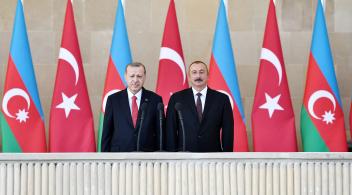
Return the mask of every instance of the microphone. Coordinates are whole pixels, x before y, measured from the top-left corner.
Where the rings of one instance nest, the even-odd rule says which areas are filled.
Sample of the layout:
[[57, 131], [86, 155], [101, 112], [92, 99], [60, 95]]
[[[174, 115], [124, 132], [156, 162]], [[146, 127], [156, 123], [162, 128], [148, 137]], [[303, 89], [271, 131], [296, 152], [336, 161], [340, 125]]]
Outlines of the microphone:
[[140, 151], [140, 136], [141, 132], [144, 119], [145, 115], [145, 111], [147, 106], [147, 102], [144, 102], [141, 106], [140, 108], [141, 110], [140, 125], [138, 129], [137, 144], [137, 151]]
[[185, 131], [183, 117], [181, 110], [182, 110], [182, 104], [177, 102], [175, 105], [175, 108], [179, 117], [180, 127], [181, 125], [182, 139], [183, 144], [182, 148], [182, 151], [186, 151], [185, 135]]
[[159, 117], [159, 129], [160, 127], [159, 132], [160, 130], [159, 134], [160, 138], [159, 136], [159, 150], [162, 151], [163, 141], [163, 120], [164, 104], [161, 102], [159, 102], [157, 106]]

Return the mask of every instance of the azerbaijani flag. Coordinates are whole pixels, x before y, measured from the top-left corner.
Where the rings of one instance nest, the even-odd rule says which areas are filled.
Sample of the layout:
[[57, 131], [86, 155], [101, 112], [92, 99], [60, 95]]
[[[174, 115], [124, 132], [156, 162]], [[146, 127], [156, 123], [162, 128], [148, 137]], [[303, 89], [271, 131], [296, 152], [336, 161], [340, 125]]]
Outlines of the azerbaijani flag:
[[244, 113], [241, 98], [238, 82], [234, 59], [233, 52], [229, 30], [228, 21], [224, 0], [220, 0], [220, 3], [218, 12], [216, 28], [213, 43], [212, 53], [210, 63], [209, 75], [209, 79], [208, 83], [210, 87], [221, 92], [225, 93], [229, 97], [233, 111], [234, 121], [234, 147], [233, 151], [244, 152], [248, 151], [248, 144], [245, 121]]
[[4, 89], [4, 94], [1, 108], [2, 113], [1, 119], [2, 137], [3, 152], [46, 152], [46, 142], [44, 122], [44, 116], [41, 105], [38, 92], [28, 39], [24, 15], [22, 1], [18, 0], [16, 11], [10, 51]]
[[108, 96], [119, 91], [124, 89], [126, 85], [126, 82], [124, 78], [124, 74], [126, 66], [132, 62], [127, 30], [125, 22], [124, 9], [121, 0], [118, 0], [118, 4], [112, 40], [109, 59], [106, 76], [105, 84], [102, 101], [98, 133], [98, 151], [101, 152], [101, 139], [103, 128], [103, 124], [106, 104]]
[[346, 135], [344, 123], [344, 116], [342, 110], [342, 104], [337, 83], [334, 67], [325, 20], [324, 12], [322, 4], [320, 0], [318, 0], [310, 54], [307, 75], [304, 97], [301, 113], [301, 128], [303, 147], [303, 151], [326, 152], [340, 152], [347, 151]]

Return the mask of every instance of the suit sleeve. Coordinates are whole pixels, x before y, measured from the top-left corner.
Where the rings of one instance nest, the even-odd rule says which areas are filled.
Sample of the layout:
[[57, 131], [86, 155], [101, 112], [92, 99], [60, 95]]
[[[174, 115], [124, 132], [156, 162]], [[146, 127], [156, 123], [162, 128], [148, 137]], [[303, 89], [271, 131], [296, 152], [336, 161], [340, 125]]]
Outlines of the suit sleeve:
[[233, 150], [234, 129], [234, 122], [232, 108], [228, 97], [226, 97], [224, 101], [223, 115], [222, 122], [222, 139], [223, 151], [226, 152], [232, 152]]
[[177, 131], [178, 127], [177, 118], [176, 112], [174, 106], [175, 108], [175, 99], [172, 95], [169, 101], [166, 116], [166, 137], [165, 142], [166, 140], [165, 146], [165, 150], [168, 151], [172, 152], [176, 151], [177, 147]]
[[107, 101], [104, 118], [103, 127], [103, 131], [101, 141], [101, 151], [104, 152], [110, 152], [111, 146], [111, 141], [114, 129], [113, 116], [113, 106], [111, 101], [111, 97], [109, 97]]
[[[163, 147], [165, 140], [165, 135], [164, 137], [165, 131], [165, 118], [164, 109], [162, 112], [162, 124], [160, 125], [160, 121], [159, 114], [158, 105], [159, 103], [163, 103], [162, 100], [163, 99], [159, 96], [157, 96], [157, 100], [155, 110], [155, 119], [156, 129], [157, 141], [157, 145], [158, 149], [159, 149], [163, 150], [164, 146]], [[160, 140], [160, 132], [163, 131], [162, 133], [162, 137]], [[159, 148], [160, 144], [161, 141], [162, 143], [162, 148]], [[162, 129], [160, 129], [160, 127], [161, 125]]]

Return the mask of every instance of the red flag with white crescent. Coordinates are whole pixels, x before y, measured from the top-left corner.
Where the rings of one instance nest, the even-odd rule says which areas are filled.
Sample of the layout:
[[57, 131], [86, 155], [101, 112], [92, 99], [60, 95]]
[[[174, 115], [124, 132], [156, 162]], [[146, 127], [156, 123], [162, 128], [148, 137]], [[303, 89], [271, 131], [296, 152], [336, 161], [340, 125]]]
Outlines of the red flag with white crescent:
[[296, 133], [294, 116], [287, 79], [283, 57], [279, 33], [276, 16], [275, 7], [273, 0], [270, 1], [263, 44], [260, 60], [260, 65], [252, 113], [253, 147], [254, 151], [269, 152], [292, 152], [297, 151]]
[[92, 110], [90, 104], [81, 56], [74, 19], [74, 15], [71, 0], [68, 0], [61, 45], [59, 54], [58, 65], [50, 115], [49, 140], [50, 144], [49, 149], [52, 152], [93, 152], [96, 150], [95, 143], [95, 137]]
[[41, 104], [38, 91], [28, 38], [22, 2], [18, 0], [15, 17], [10, 52], [8, 60], [6, 76], [4, 87], [4, 93], [1, 104], [0, 123], [2, 142], [2, 152], [47, 152], [46, 143], [44, 119], [44, 115]]
[[174, 92], [187, 88], [188, 88], [188, 83], [182, 47], [179, 31], [176, 13], [174, 0], [170, 0], [170, 2], [166, 20], [165, 25], [164, 32], [160, 54], [158, 76], [157, 84], [156, 89], [156, 93], [162, 96], [164, 104], [167, 105], [170, 97]]

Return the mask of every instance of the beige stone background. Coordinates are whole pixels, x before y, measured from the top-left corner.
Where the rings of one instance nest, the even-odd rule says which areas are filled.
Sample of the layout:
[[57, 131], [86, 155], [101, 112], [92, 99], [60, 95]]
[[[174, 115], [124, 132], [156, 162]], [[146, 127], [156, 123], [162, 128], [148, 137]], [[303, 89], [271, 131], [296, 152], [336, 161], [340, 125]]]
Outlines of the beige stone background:
[[[114, 23], [117, 0], [73, 0], [73, 4], [80, 45], [93, 113], [96, 130], [98, 125], [98, 117]], [[229, 21], [236, 65], [245, 112], [250, 145], [252, 141], [250, 122], [250, 117], [258, 71], [259, 60], [269, 0], [229, 0]], [[45, 115], [47, 128], [56, 69], [66, 4], [66, 0], [23, 0], [28, 33], [40, 96]], [[291, 94], [296, 118], [297, 136], [300, 141], [299, 121], [300, 111], [304, 90], [306, 71], [310, 48], [311, 36], [317, 0], [277, 0], [276, 7], [282, 45]], [[126, 19], [133, 60], [145, 63], [148, 71], [146, 85], [148, 89], [155, 90], [158, 65], [158, 59], [165, 19], [168, 7], [169, 0], [126, 0]], [[195, 60], [201, 60], [209, 62], [219, 0], [175, 0], [186, 65]], [[347, 133], [349, 138], [349, 128], [348, 120], [352, 78], [352, 0], [326, 0], [326, 18], [335, 65], [345, 116]], [[0, 94], [3, 94], [3, 88], [16, 5], [17, 0], [0, 0]]]

